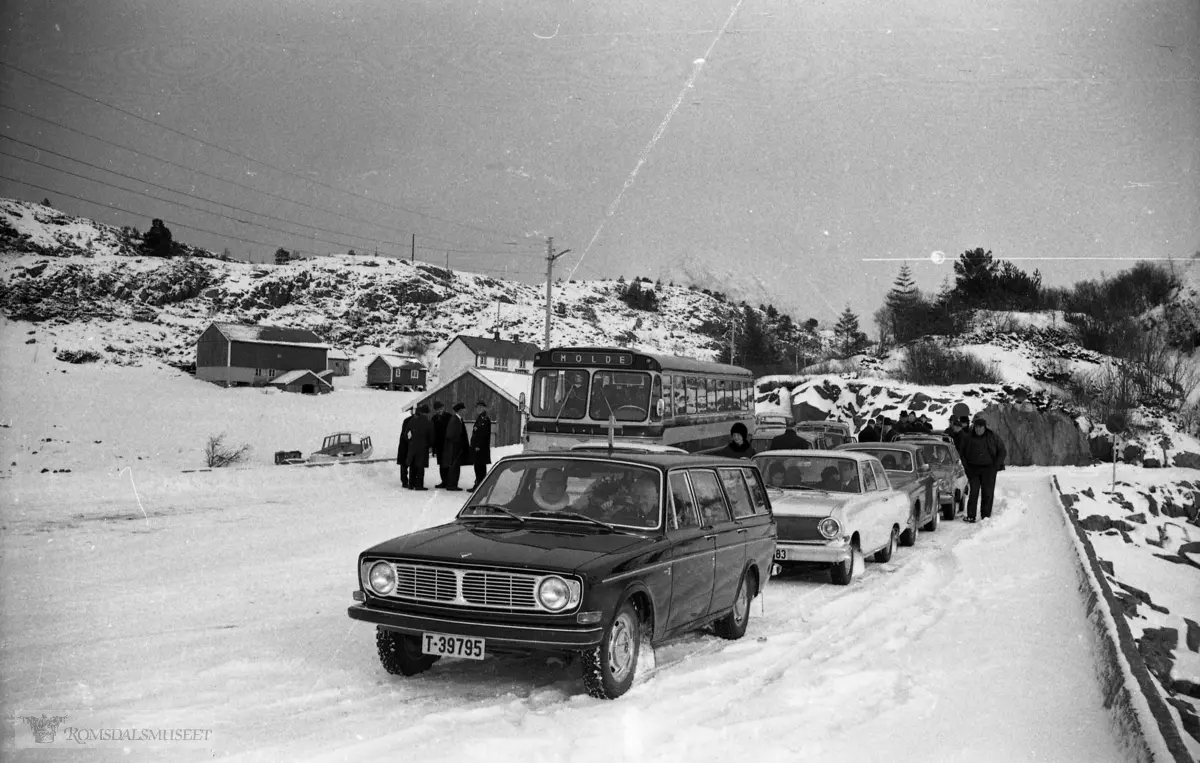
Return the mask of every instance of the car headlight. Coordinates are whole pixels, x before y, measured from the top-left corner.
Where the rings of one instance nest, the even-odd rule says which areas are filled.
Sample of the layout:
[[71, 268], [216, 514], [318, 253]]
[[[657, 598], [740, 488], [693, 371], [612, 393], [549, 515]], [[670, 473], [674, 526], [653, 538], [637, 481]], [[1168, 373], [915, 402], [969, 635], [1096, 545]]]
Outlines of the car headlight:
[[371, 566], [368, 573], [368, 583], [373, 592], [379, 595], [387, 595], [394, 591], [396, 584], [396, 576], [393, 568], [389, 563], [380, 561]]
[[551, 576], [543, 579], [538, 585], [536, 593], [538, 602], [542, 607], [552, 612], [561, 611], [579, 602], [580, 585], [575, 581], [568, 581], [556, 576]]
[[841, 533], [841, 524], [835, 517], [827, 517], [818, 524], [818, 531], [826, 538], [832, 540], [838, 537]]

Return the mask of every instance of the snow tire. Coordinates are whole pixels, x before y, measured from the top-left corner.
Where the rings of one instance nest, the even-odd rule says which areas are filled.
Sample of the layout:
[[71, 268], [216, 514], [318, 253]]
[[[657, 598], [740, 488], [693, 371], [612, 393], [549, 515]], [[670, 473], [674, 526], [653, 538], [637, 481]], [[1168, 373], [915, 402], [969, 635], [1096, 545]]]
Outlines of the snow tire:
[[854, 577], [854, 571], [857, 560], [862, 554], [858, 546], [852, 546], [850, 556], [847, 560], [831, 565], [830, 570], [831, 581], [835, 584], [844, 586], [850, 584]]
[[750, 604], [757, 594], [756, 588], [752, 574], [747, 570], [742, 577], [735, 598], [733, 609], [729, 614], [714, 623], [715, 633], [720, 637], [729, 640], [736, 640], [741, 638], [747, 630], [750, 614]]
[[627, 600], [619, 608], [601, 643], [597, 646], [582, 653], [581, 660], [583, 682], [590, 696], [600, 699], [615, 699], [626, 693], [632, 685], [637, 671], [641, 640], [641, 621], [633, 605]]
[[377, 628], [376, 640], [379, 657], [382, 665], [389, 674], [411, 676], [427, 671], [441, 657], [434, 655], [425, 655], [421, 653], [418, 637], [387, 630], [383, 628]]
[[873, 556], [873, 560], [878, 563], [885, 563], [890, 561], [894, 554], [898, 541], [898, 530], [894, 526], [890, 532], [888, 545], [882, 549], [876, 551]]
[[919, 521], [919, 505], [914, 505], [912, 510], [911, 519], [912, 525], [901, 534], [900, 541], [901, 545], [907, 547], [915, 546], [920, 530], [918, 523]]

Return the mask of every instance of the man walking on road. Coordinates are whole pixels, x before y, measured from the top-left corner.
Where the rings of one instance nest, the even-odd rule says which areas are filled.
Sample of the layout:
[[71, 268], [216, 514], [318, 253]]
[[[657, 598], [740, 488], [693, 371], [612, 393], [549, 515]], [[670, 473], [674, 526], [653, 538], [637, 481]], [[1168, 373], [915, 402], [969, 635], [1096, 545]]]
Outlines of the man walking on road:
[[985, 418], [980, 414], [975, 416], [972, 428], [961, 440], [959, 450], [969, 481], [969, 494], [966, 522], [976, 522], [977, 508], [981, 519], [991, 518], [997, 472], [1005, 468], [1006, 450], [1004, 443], [996, 433], [989, 429]]

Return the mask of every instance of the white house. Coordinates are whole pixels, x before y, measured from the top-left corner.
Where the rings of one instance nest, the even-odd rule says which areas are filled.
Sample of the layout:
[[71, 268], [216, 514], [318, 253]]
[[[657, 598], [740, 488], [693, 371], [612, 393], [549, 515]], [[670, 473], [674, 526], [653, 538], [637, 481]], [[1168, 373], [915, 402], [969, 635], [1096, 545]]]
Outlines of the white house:
[[439, 353], [438, 378], [442, 380], [452, 379], [468, 368], [487, 369], [530, 374], [534, 356], [540, 349], [537, 345], [525, 342], [502, 340], [497, 333], [491, 338], [458, 335]]

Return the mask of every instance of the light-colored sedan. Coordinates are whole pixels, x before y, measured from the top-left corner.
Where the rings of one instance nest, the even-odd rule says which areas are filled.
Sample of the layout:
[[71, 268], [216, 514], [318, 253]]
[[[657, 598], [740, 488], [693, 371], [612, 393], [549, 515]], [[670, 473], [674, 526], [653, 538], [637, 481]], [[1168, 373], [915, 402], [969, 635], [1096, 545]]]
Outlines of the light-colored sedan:
[[775, 559], [781, 567], [806, 564], [827, 565], [834, 583], [847, 586], [853, 578], [856, 558], [871, 556], [877, 562], [889, 561], [910, 518], [910, 501], [907, 493], [893, 488], [879, 460], [867, 454], [845, 451], [817, 450], [777, 450], [757, 455], [753, 459], [766, 481], [778, 528]]

